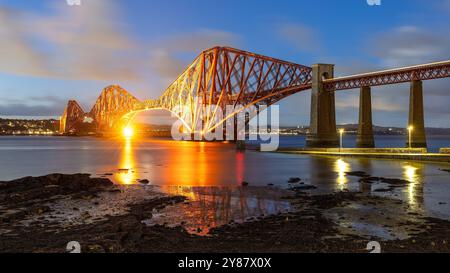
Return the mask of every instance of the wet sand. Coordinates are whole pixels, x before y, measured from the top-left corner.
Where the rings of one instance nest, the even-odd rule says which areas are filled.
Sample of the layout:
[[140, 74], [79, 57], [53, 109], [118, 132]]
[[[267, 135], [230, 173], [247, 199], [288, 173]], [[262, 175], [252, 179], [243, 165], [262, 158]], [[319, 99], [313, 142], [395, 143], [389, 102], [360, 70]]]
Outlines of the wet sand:
[[[271, 201], [270, 206], [277, 209], [263, 211], [259, 216], [249, 217], [242, 221], [235, 221], [235, 217], [224, 218], [205, 229], [204, 223], [219, 218], [214, 215], [200, 223], [193, 220], [210, 214], [201, 212], [206, 208], [198, 205], [199, 200], [193, 196], [164, 192], [158, 187], [143, 183], [127, 186], [114, 184], [107, 178], [91, 178], [87, 174], [67, 175], [55, 174], [42, 177], [30, 177], [8, 182], [0, 182], [0, 252], [66, 252], [66, 244], [71, 241], [79, 241], [82, 252], [368, 252], [366, 248], [368, 241], [379, 241], [382, 252], [449, 252], [450, 221], [430, 217], [424, 213], [418, 212], [406, 202], [389, 198], [373, 196], [367, 193], [343, 191], [326, 194], [316, 194], [318, 189], [294, 180], [290, 188], [286, 190], [271, 187], [241, 187], [230, 191], [229, 199], [233, 198], [235, 192], [275, 192], [276, 200]], [[200, 195], [205, 197], [203, 202], [212, 203], [218, 191], [209, 189], [200, 191]], [[346, 174], [368, 179], [367, 174], [355, 172]], [[172, 218], [174, 211], [184, 216]], [[402, 181], [389, 181], [399, 187]], [[185, 216], [187, 210], [192, 217]]]

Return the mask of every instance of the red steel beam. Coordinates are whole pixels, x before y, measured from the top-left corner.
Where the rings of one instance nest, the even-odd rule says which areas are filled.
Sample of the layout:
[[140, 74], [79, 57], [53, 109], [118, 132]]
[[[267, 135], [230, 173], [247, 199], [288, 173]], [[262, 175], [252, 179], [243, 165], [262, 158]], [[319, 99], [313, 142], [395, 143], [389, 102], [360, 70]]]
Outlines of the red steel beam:
[[377, 86], [395, 84], [409, 82], [415, 80], [429, 80], [450, 77], [450, 61], [446, 61], [433, 63], [394, 69], [348, 76], [324, 80], [324, 90], [331, 91], [353, 89], [368, 86]]

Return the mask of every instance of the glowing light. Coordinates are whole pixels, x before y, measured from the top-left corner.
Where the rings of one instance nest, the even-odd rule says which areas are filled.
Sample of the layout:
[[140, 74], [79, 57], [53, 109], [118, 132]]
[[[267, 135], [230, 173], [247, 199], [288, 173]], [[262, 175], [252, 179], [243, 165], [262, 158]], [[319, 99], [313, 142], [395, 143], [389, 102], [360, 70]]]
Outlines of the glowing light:
[[122, 152], [122, 158], [120, 166], [121, 171], [118, 175], [118, 179], [120, 183], [127, 185], [135, 183], [136, 178], [137, 178], [135, 173], [133, 170], [135, 164], [134, 163], [134, 154], [132, 145], [130, 139], [126, 139], [124, 143], [124, 144]]
[[343, 147], [343, 135], [345, 131], [344, 129], [340, 129], [339, 131], [340, 137], [340, 149], [344, 148]]
[[407, 166], [404, 166], [404, 174], [403, 172], [404, 179], [409, 181], [410, 182], [408, 186], [408, 198], [409, 204], [413, 206], [418, 205], [415, 203], [417, 203], [415, 198], [416, 194], [416, 184], [418, 183], [418, 179], [417, 172], [418, 168], [409, 165], [405, 165]]
[[338, 182], [341, 191], [342, 190], [345, 188], [345, 185], [348, 181], [346, 174], [350, 169], [349, 166], [349, 164], [341, 159], [338, 159], [335, 163], [334, 169], [338, 174], [337, 182]]
[[412, 142], [411, 144], [412, 140], [412, 132], [414, 128], [412, 127], [414, 126], [410, 126], [407, 128], [408, 132], [409, 137], [408, 135], [409, 142], [408, 140], [409, 144], [409, 149], [413, 148], [412, 147]]
[[126, 138], [130, 138], [134, 135], [134, 131], [132, 127], [127, 126], [127, 128], [126, 126], [123, 130], [123, 133]]

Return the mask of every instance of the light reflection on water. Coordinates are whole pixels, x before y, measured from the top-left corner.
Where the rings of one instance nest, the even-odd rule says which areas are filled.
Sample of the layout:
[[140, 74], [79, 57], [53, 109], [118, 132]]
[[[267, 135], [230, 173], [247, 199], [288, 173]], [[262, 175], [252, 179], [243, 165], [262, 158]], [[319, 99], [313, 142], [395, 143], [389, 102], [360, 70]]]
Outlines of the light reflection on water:
[[350, 171], [350, 165], [342, 159], [340, 158], [339, 158], [335, 161], [334, 166], [334, 171], [338, 173], [337, 182], [337, 183], [339, 190], [342, 190], [346, 188], [346, 184], [347, 184], [349, 180], [348, 179], [346, 173]]
[[411, 209], [417, 212], [422, 209], [423, 204], [424, 200], [423, 198], [424, 192], [423, 194], [424, 184], [423, 173], [424, 168], [423, 164], [419, 163], [411, 163], [404, 166], [403, 180], [404, 179], [410, 182], [409, 183], [406, 190], [407, 194], [408, 204], [410, 205]]
[[290, 202], [280, 199], [288, 193], [276, 188], [246, 187], [229, 186], [207, 187], [173, 186], [167, 186], [162, 189], [171, 195], [184, 196], [191, 201], [180, 206], [164, 208], [160, 213], [153, 214], [157, 216], [145, 222], [150, 225], [159, 224], [165, 224], [169, 226], [176, 226], [181, 225], [190, 233], [202, 235], [206, 235], [210, 229], [219, 226], [233, 222], [238, 223], [251, 220], [255, 220], [256, 218], [291, 211]]
[[[386, 195], [405, 200], [412, 209], [430, 211], [450, 218], [450, 206], [448, 201], [450, 196], [449, 174], [438, 169], [450, 169], [448, 164], [423, 163], [361, 158], [343, 158], [254, 152], [254, 151], [237, 152], [233, 144], [217, 143], [179, 142], [157, 139], [137, 139], [119, 140], [87, 138], [35, 137], [0, 137], [0, 180], [9, 180], [30, 175], [34, 176], [57, 172], [62, 173], [73, 173], [84, 172], [99, 176], [109, 173], [114, 173], [110, 178], [121, 184], [134, 184], [140, 179], [148, 179], [151, 184], [163, 186], [203, 187], [230, 187], [232, 191], [244, 181], [249, 182], [250, 186], [266, 186], [270, 183], [281, 188], [288, 187], [287, 180], [291, 177], [300, 177], [304, 183], [316, 186], [314, 193], [320, 193], [346, 189], [363, 191], [372, 194], [380, 194], [373, 191], [379, 188], [386, 188], [386, 185], [368, 184], [358, 183], [359, 178], [345, 175], [347, 171], [363, 171], [373, 176], [404, 179], [410, 182], [406, 187], [402, 187]], [[223, 189], [217, 192], [227, 194]], [[236, 194], [232, 197], [239, 199]], [[194, 191], [193, 197], [197, 196]]]
[[132, 140], [128, 138], [124, 140], [124, 145], [122, 151], [121, 161], [119, 165], [117, 176], [117, 180], [122, 184], [128, 185], [131, 184], [135, 183], [137, 178], [136, 174], [134, 170], [135, 164], [135, 158], [134, 151], [132, 145]]

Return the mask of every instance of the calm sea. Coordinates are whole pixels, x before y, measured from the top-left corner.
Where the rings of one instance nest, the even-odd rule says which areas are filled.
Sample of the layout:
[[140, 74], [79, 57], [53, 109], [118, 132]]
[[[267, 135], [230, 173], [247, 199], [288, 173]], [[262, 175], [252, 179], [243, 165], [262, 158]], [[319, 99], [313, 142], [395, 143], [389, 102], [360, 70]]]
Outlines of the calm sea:
[[[136, 140], [63, 137], [12, 137], [2, 136], [0, 140], [0, 180], [6, 181], [21, 177], [41, 175], [52, 173], [89, 173], [95, 176], [106, 176], [121, 184], [138, 184], [138, 179], [148, 179], [151, 184], [169, 188], [192, 187], [237, 187], [245, 180], [252, 186], [266, 186], [271, 183], [280, 188], [288, 187], [287, 180], [291, 177], [300, 177], [305, 183], [315, 185], [318, 193], [345, 189], [368, 191], [374, 194], [387, 195], [407, 201], [411, 206], [450, 219], [450, 174], [439, 169], [450, 169], [450, 164], [423, 163], [394, 160], [331, 157], [268, 153], [253, 151], [238, 152], [232, 144], [217, 143], [179, 142], [162, 139], [136, 139]], [[374, 176], [406, 179], [410, 182], [408, 186], [389, 193], [373, 193], [374, 189], [387, 186], [374, 184], [371, 189], [362, 189], [358, 178], [344, 175], [349, 171], [364, 171]], [[401, 136], [376, 136], [377, 147], [404, 147], [405, 139]], [[450, 139], [446, 137], [429, 137], [429, 147], [434, 151], [441, 147], [450, 147]], [[304, 136], [281, 137], [281, 146], [303, 146]], [[344, 147], [353, 147], [354, 136], [345, 136]]]

